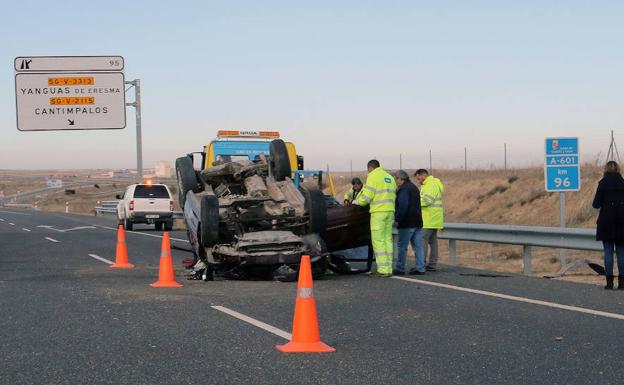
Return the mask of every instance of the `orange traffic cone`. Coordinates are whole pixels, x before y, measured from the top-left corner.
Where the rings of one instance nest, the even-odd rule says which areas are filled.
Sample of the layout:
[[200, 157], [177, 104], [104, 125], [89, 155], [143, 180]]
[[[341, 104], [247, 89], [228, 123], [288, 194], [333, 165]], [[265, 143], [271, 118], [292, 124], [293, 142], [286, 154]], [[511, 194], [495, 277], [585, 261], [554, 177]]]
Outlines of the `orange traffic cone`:
[[116, 254], [115, 263], [110, 267], [115, 268], [127, 268], [127, 269], [136, 267], [134, 265], [128, 262], [128, 258], [127, 247], [125, 239], [125, 234], [123, 225], [120, 224], [118, 227], [117, 239]]
[[169, 232], [164, 232], [161, 250], [161, 254], [159, 270], [159, 274], [158, 281], [154, 283], [150, 284], [150, 286], [158, 288], [178, 288], [184, 286], [174, 281], [174, 273], [173, 264], [170, 247], [170, 243]]
[[300, 268], [293, 326], [292, 340], [288, 344], [275, 346], [278, 350], [289, 353], [300, 352], [335, 352], [336, 350], [320, 341], [318, 322], [315, 299], [313, 295], [313, 282], [312, 278], [310, 256], [302, 256]]

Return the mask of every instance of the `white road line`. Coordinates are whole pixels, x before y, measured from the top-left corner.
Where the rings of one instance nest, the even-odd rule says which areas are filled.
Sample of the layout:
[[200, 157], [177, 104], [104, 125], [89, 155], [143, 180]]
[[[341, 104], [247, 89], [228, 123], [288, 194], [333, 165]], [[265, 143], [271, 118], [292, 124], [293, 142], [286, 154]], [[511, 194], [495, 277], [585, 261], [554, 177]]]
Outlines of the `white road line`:
[[101, 261], [111, 265], [115, 263], [111, 261], [107, 259], [106, 259], [94, 254], [88, 254], [89, 256], [93, 258]]
[[14, 212], [12, 211], [0, 210], [0, 213], [7, 213], [11, 214], [27, 216], [31, 216], [33, 214], [28, 213]]
[[9, 222], [9, 225], [14, 226], [15, 224], [11, 222]]
[[210, 306], [214, 309], [220, 311], [243, 321], [276, 335], [290, 341], [292, 338], [292, 334], [280, 329], [247, 316], [222, 306]]
[[65, 229], [57, 229], [52, 226], [46, 225], [39, 225], [36, 227], [43, 228], [47, 228], [47, 229], [59, 232], [63, 232], [61, 233], [72, 231], [84, 229], [94, 229], [97, 227], [93, 226], [82, 226]]
[[[124, 230], [127, 232], [125, 233], [130, 233], [142, 235], [152, 237], [159, 238], [163, 238], [163, 236], [134, 231]], [[96, 225], [94, 226], [98, 227], [116, 231], [119, 229], [115, 228], [106, 226]], [[189, 241], [185, 239], [182, 239], [170, 237], [170, 240], [172, 240], [189, 243]]]
[[22, 228], [22, 230], [29, 232], [31, 232], [31, 230], [26, 228]]
[[465, 292], [487, 296], [514, 301], [527, 303], [565, 310], [588, 314], [615, 319], [624, 320], [624, 314], [613, 313], [589, 309], [575, 306], [565, 305], [557, 303], [538, 300], [522, 297], [509, 295], [493, 292], [450, 285], [436, 282], [420, 280], [411, 278], [397, 276], [393, 276], [392, 278], [409, 282], [445, 288]]
[[43, 238], [52, 242], [58, 243], [61, 242], [57, 240], [49, 237], [47, 237]]
[[0, 221], [4, 222], [5, 220], [1, 218], [0, 217]]

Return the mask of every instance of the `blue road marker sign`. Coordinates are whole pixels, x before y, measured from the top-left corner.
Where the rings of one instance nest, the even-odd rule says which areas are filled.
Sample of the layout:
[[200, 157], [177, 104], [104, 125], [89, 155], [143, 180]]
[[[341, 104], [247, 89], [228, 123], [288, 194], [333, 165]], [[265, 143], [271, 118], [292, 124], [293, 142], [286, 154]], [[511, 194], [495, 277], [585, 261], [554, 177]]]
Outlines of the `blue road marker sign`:
[[545, 186], [547, 191], [556, 192], [575, 191], [579, 191], [581, 186], [578, 138], [546, 138], [545, 143]]

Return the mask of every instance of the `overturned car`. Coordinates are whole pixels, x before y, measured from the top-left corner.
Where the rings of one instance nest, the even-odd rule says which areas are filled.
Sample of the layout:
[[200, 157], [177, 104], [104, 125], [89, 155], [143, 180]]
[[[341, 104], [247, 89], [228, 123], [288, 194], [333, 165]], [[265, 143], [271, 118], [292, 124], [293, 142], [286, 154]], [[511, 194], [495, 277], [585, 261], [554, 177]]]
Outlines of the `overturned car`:
[[314, 272], [323, 273], [327, 265], [327, 249], [323, 240], [327, 227], [327, 206], [322, 191], [315, 186], [305, 186], [297, 187], [291, 178], [292, 172], [285, 143], [281, 139], [271, 141], [268, 156], [261, 154], [253, 160], [247, 159], [215, 162], [212, 167], [197, 171], [193, 168], [192, 156], [186, 156], [176, 159], [176, 168], [180, 205], [183, 209], [189, 240], [198, 259], [193, 271], [205, 280], [211, 280], [215, 272], [232, 278], [240, 278], [257, 275], [278, 277], [296, 270], [302, 254], [310, 255]]

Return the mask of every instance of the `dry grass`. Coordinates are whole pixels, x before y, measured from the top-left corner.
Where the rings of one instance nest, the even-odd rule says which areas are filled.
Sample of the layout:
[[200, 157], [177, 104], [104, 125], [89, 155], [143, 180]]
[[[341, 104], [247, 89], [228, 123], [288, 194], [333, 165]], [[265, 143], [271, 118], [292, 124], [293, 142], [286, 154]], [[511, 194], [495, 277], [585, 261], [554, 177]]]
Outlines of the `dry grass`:
[[[544, 188], [543, 168], [529, 168], [504, 171], [500, 170], [479, 170], [466, 172], [455, 170], [441, 170], [435, 172], [435, 176], [441, 179], [446, 188], [444, 200], [446, 222], [504, 224], [559, 227], [559, 194], [546, 192]], [[458, 242], [459, 263], [464, 266], [504, 272], [513, 272], [518, 273], [522, 271], [522, 246], [497, 245], [468, 242]], [[566, 215], [569, 227], [594, 228], [597, 212], [591, 205], [597, 183], [601, 176], [601, 168], [587, 164], [582, 167], [581, 191], [566, 193]], [[533, 274], [540, 276], [554, 273], [559, 270], [559, 251], [554, 249], [533, 248]], [[602, 283], [602, 279], [588, 268], [581, 268], [562, 279], [596, 283]], [[597, 252], [567, 251], [567, 260], [586, 258], [602, 264], [602, 254]], [[338, 199], [350, 188], [350, 175], [343, 173], [333, 180], [344, 182], [335, 184]], [[443, 263], [448, 261], [448, 251], [447, 242], [440, 242], [441, 254], [440, 258]], [[365, 173], [359, 173], [355, 175], [365, 180]], [[413, 170], [406, 170], [409, 174], [413, 174]]]

